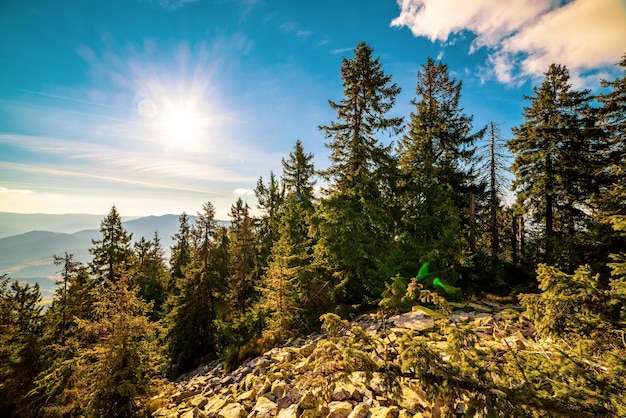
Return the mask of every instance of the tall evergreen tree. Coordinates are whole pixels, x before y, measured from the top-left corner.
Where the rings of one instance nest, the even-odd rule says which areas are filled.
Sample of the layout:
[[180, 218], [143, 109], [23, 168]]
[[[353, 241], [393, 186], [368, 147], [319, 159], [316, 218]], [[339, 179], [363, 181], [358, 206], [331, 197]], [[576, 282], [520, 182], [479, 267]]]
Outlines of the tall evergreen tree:
[[284, 185], [279, 184], [274, 173], [270, 171], [270, 178], [266, 187], [262, 177], [258, 180], [255, 192], [258, 203], [257, 207], [260, 209], [261, 213], [258, 224], [257, 233], [259, 244], [259, 248], [255, 263], [255, 276], [260, 277], [267, 266], [267, 262], [273, 245], [277, 238], [279, 223], [284, 202]]
[[484, 135], [484, 128], [472, 134], [472, 118], [464, 113], [459, 103], [462, 83], [450, 77], [447, 65], [435, 62], [430, 57], [417, 73], [416, 99], [411, 100], [416, 110], [412, 112], [408, 131], [399, 143], [400, 166], [402, 175], [402, 234], [403, 260], [410, 260], [404, 267], [403, 274], [415, 274], [421, 263], [428, 262], [453, 274], [464, 263], [465, 253], [469, 248], [470, 201], [472, 192], [476, 193], [475, 177], [470, 167], [475, 150], [474, 143]]
[[581, 247], [580, 241], [588, 220], [588, 199], [592, 192], [591, 180], [593, 176], [587, 169], [589, 165], [586, 161], [593, 155], [590, 134], [594, 132], [590, 128], [593, 124], [589, 107], [591, 97], [588, 90], [576, 91], [570, 87], [568, 70], [562, 65], [552, 64], [545, 74], [545, 80], [540, 86], [533, 89], [534, 97], [524, 97], [530, 101], [530, 106], [524, 109], [525, 122], [513, 130], [514, 138], [507, 143], [515, 158], [512, 168], [516, 176], [513, 185], [520, 203], [532, 214], [534, 222], [541, 228], [540, 247], [542, 251], [541, 261], [551, 264], [556, 263], [571, 273], [577, 265], [588, 262], [575, 254]]
[[[175, 305], [167, 317], [168, 329], [167, 341], [170, 366], [170, 375], [175, 376], [196, 366], [200, 361], [216, 356], [216, 321], [218, 313], [218, 302], [223, 296], [224, 277], [220, 277], [215, 257], [216, 253], [216, 239], [218, 228], [214, 206], [208, 202], [203, 205], [203, 212], [198, 214], [198, 218], [191, 234], [191, 258], [188, 264], [180, 266], [183, 275], [178, 286], [180, 294], [176, 299]], [[181, 251], [185, 232], [185, 217], [181, 217], [181, 228], [179, 242], [177, 248]]]
[[313, 190], [315, 169], [312, 162], [313, 154], [306, 154], [300, 141], [297, 142], [287, 161], [283, 159], [283, 171], [282, 182], [285, 187], [286, 195], [278, 232], [278, 238], [273, 246], [261, 288], [263, 298], [261, 302], [262, 307], [270, 312], [268, 329], [279, 334], [285, 340], [290, 334], [306, 328], [312, 316], [319, 317], [316, 311], [312, 295], [319, 292], [320, 284], [312, 269], [313, 241], [309, 236], [310, 218], [313, 212]]
[[297, 200], [312, 202], [314, 195], [314, 187], [316, 183], [314, 166], [312, 162], [313, 157], [313, 153], [305, 153], [301, 140], [297, 140], [293, 151], [290, 152], [288, 160], [282, 159], [283, 174], [282, 175], [282, 183], [287, 194], [295, 196]]
[[389, 209], [392, 202], [391, 196], [395, 180], [393, 173], [395, 165], [388, 146], [381, 145], [377, 136], [382, 132], [397, 134], [401, 131], [402, 118], [387, 116], [394, 104], [400, 89], [383, 70], [379, 58], [374, 58], [372, 47], [361, 41], [354, 50], [354, 57], [350, 59], [344, 58], [341, 67], [344, 96], [339, 102], [329, 101], [330, 107], [337, 112], [337, 120], [326, 126], [319, 126], [328, 141], [326, 145], [330, 150], [331, 166], [321, 173], [328, 182], [325, 196], [321, 201], [316, 222], [318, 233], [317, 256], [319, 263], [325, 265], [332, 275], [334, 300], [346, 305], [373, 304], [381, 295], [387, 275], [385, 267], [394, 235], [394, 222]]
[[162, 248], [160, 243], [160, 239], [156, 231], [153, 236], [152, 240], [146, 240], [143, 236], [139, 241], [134, 244], [136, 259], [136, 265], [133, 274], [133, 280], [139, 288], [139, 294], [146, 302], [152, 302], [151, 320], [157, 321], [162, 315], [162, 310], [166, 295], [165, 291], [168, 281], [167, 277], [168, 273]]
[[189, 217], [184, 211], [179, 217], [179, 231], [174, 235], [175, 245], [171, 248], [170, 265], [170, 279], [168, 283], [167, 290], [170, 296], [178, 295], [181, 280], [184, 276], [184, 270], [191, 260], [192, 255], [191, 234], [192, 229], [189, 223]]
[[509, 183], [504, 174], [508, 167], [504, 150], [506, 145], [498, 124], [490, 121], [487, 131], [488, 141], [478, 148], [481, 164], [478, 168], [479, 179], [486, 184], [485, 194], [478, 199], [477, 210], [477, 222], [479, 255], [483, 254], [490, 259], [490, 267], [488, 273], [491, 277], [500, 265], [500, 261], [506, 259], [505, 254], [510, 254], [510, 250], [505, 252], [505, 229], [510, 228], [511, 216], [505, 216], [503, 208], [503, 195]]
[[156, 365], [160, 358], [156, 343], [157, 325], [149, 320], [151, 305], [138, 297], [138, 289], [133, 286], [127, 272], [123, 273], [113, 281], [109, 281], [100, 289], [94, 289], [95, 302], [94, 306], [95, 320], [81, 323], [82, 330], [96, 343], [82, 351], [82, 356], [92, 361], [87, 372], [88, 389], [86, 415], [93, 417], [132, 417], [145, 415], [144, 405], [149, 396], [153, 394], [152, 382], [159, 372]]
[[231, 222], [229, 238], [230, 248], [231, 277], [229, 281], [231, 306], [235, 315], [239, 315], [243, 314], [251, 307], [254, 297], [254, 263], [256, 256], [256, 244], [252, 221], [249, 214], [249, 206], [240, 198], [232, 205], [230, 214]]
[[63, 279], [55, 293], [53, 301], [45, 313], [45, 329], [43, 339], [46, 349], [44, 360], [44, 369], [37, 378], [35, 389], [32, 394], [34, 402], [38, 407], [37, 414], [41, 416], [59, 417], [64, 416], [79, 416], [85, 413], [87, 392], [87, 374], [90, 364], [82, 356], [87, 348], [93, 344], [85, 334], [84, 329], [79, 327], [78, 323], [88, 323], [96, 318], [93, 308], [95, 301], [93, 290], [93, 281], [89, 274], [87, 267], [75, 261], [72, 254], [65, 253], [63, 257], [55, 257], [56, 262], [62, 267], [61, 274]]
[[32, 388], [35, 378], [40, 370], [41, 341], [42, 333], [41, 297], [39, 285], [21, 284], [15, 280], [9, 284], [9, 278], [5, 275], [0, 275], [0, 417], [21, 417], [33, 415], [29, 407], [26, 396]]
[[133, 262], [133, 252], [131, 244], [132, 234], [128, 234], [122, 224], [121, 218], [115, 206], [113, 206], [108, 214], [101, 223], [100, 231], [102, 235], [102, 239], [98, 240], [92, 240], [93, 247], [89, 250], [93, 257], [91, 264], [92, 273], [97, 281], [102, 284], [106, 280], [113, 281], [120, 277], [123, 272], [129, 269]]
[[599, 186], [593, 202], [597, 217], [600, 222], [597, 233], [601, 258], [605, 258], [606, 254], [621, 252], [626, 245], [626, 238], [623, 233], [623, 228], [612, 228], [626, 218], [626, 54], [618, 64], [622, 68], [623, 74], [611, 82], [603, 80], [602, 85], [608, 91], [598, 95], [597, 99], [601, 105], [597, 110], [599, 128], [603, 130], [603, 137], [598, 152], [596, 176], [598, 178]]

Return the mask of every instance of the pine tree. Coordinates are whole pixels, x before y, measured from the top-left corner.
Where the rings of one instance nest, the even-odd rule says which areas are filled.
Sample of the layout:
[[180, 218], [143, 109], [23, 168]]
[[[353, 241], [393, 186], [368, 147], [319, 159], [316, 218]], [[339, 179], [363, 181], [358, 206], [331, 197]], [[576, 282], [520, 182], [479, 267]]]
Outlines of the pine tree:
[[[209, 201], [203, 205], [203, 212], [198, 214], [198, 219], [191, 233], [190, 259], [188, 263], [177, 267], [183, 276], [178, 279], [179, 296], [174, 299], [173, 306], [166, 320], [168, 327], [167, 341], [169, 360], [169, 375], [174, 377], [197, 366], [201, 361], [216, 356], [217, 338], [216, 320], [218, 316], [218, 304], [224, 293], [225, 278], [219, 274], [219, 260], [216, 256], [216, 242], [218, 227], [213, 205]], [[181, 217], [181, 230], [177, 250], [179, 255], [184, 254], [182, 243], [186, 241], [185, 234], [186, 217]], [[182, 256], [176, 260], [181, 261]]]
[[314, 155], [305, 153], [300, 141], [297, 141], [294, 149], [287, 160], [282, 160], [283, 168], [282, 182], [285, 187], [285, 201], [278, 231], [278, 238], [272, 248], [267, 269], [261, 287], [262, 296], [261, 307], [270, 312], [269, 323], [266, 328], [271, 332], [277, 333], [283, 341], [290, 335], [306, 329], [312, 321], [310, 316], [319, 317], [319, 304], [313, 303], [313, 295], [319, 292], [320, 284], [317, 276], [312, 270], [313, 241], [309, 236], [310, 218], [313, 213], [313, 190], [315, 170], [312, 161]]
[[82, 351], [82, 357], [93, 360], [87, 372], [88, 390], [86, 412], [89, 417], [133, 417], [145, 414], [142, 406], [152, 393], [152, 381], [159, 374], [156, 365], [160, 356], [156, 344], [157, 325], [149, 320], [151, 305], [137, 297], [138, 289], [132, 286], [131, 281], [126, 272], [114, 281], [107, 281], [102, 288], [94, 290], [95, 302], [94, 307], [95, 321], [80, 324], [89, 337], [95, 340], [94, 345]]
[[95, 297], [92, 291], [93, 283], [86, 266], [75, 261], [72, 254], [65, 253], [64, 257], [54, 257], [58, 264], [62, 266], [60, 286], [55, 293], [53, 301], [44, 315], [45, 325], [43, 343], [46, 347], [46, 354], [44, 358], [44, 369], [37, 378], [32, 396], [38, 409], [38, 415], [55, 417], [62, 416], [79, 416], [85, 414], [88, 381], [87, 374], [90, 364], [82, 355], [93, 343], [78, 325], [80, 322], [87, 323], [95, 319], [93, 308]]
[[40, 357], [42, 348], [41, 343], [43, 319], [41, 313], [41, 296], [38, 285], [22, 284], [16, 281], [9, 283], [9, 278], [5, 275], [0, 275], [0, 416], [7, 417], [20, 417], [32, 415], [26, 396], [32, 388], [35, 378], [40, 371], [41, 364]]
[[509, 154], [504, 152], [506, 145], [498, 124], [490, 122], [487, 128], [487, 141], [477, 148], [480, 165], [477, 167], [478, 181], [485, 185], [484, 193], [477, 193], [476, 198], [475, 218], [476, 240], [476, 249], [473, 253], [473, 262], [481, 290], [497, 291], [501, 290], [509, 293], [511, 285], [509, 272], [516, 267], [510, 264], [512, 260], [511, 241], [513, 219], [509, 208], [503, 208], [505, 191], [510, 188], [509, 181], [505, 175], [509, 164], [507, 160]]
[[469, 249], [470, 205], [471, 193], [477, 193], [474, 174], [471, 170], [472, 158], [475, 152], [474, 143], [483, 136], [485, 129], [472, 133], [472, 118], [463, 113], [459, 105], [462, 83], [450, 77], [447, 65], [434, 62], [430, 57], [418, 72], [416, 93], [418, 97], [410, 102], [416, 107], [411, 116], [409, 130], [399, 143], [400, 164], [402, 176], [402, 194], [401, 198], [403, 215], [401, 244], [404, 248], [404, 260], [411, 260], [404, 268], [403, 274], [415, 274], [421, 263], [428, 262], [454, 274], [464, 263], [464, 252]]
[[388, 116], [401, 89], [395, 84], [391, 84], [391, 76], [385, 74], [378, 58], [374, 58], [372, 48], [362, 41], [354, 50], [354, 57], [350, 59], [344, 58], [341, 67], [344, 96], [339, 102], [329, 101], [330, 107], [337, 112], [337, 121], [332, 121], [329, 126], [319, 126], [328, 141], [326, 145], [330, 150], [331, 166], [321, 173], [328, 182], [315, 222], [318, 236], [317, 253], [318, 264], [326, 266], [333, 279], [333, 294], [335, 301], [348, 305], [371, 304], [380, 296], [387, 276], [385, 268], [394, 234], [394, 220], [390, 209], [393, 205], [392, 193], [395, 182], [394, 173], [395, 163], [391, 155], [389, 146], [383, 146], [376, 136], [383, 132], [396, 134], [401, 130], [402, 118]]
[[595, 173], [599, 184], [598, 190], [593, 202], [599, 224], [596, 234], [598, 238], [600, 258], [606, 258], [606, 254], [618, 254], [626, 245], [626, 237], [621, 233], [622, 229], [614, 227], [624, 222], [623, 221], [626, 217], [626, 54], [618, 64], [623, 70], [622, 76], [610, 82], [605, 80], [601, 83], [603, 88], [608, 89], [606, 93], [598, 94], [597, 99], [601, 105], [597, 110], [598, 126], [603, 131], [603, 137], [597, 153], [597, 168]]
[[134, 245], [136, 256], [136, 265], [132, 275], [134, 281], [137, 285], [139, 289], [139, 294], [145, 301], [154, 303], [151, 314], [151, 319], [155, 321], [161, 317], [162, 313], [162, 308], [166, 297], [165, 290], [167, 283], [167, 269], [162, 249], [160, 243], [160, 239], [156, 231], [152, 240], [148, 241], [143, 237]]
[[297, 200], [312, 202], [314, 195], [314, 187], [316, 183], [314, 179], [315, 171], [312, 161], [313, 157], [313, 153], [305, 153], [301, 140], [297, 140], [293, 151], [290, 152], [288, 160], [282, 159], [283, 174], [281, 178], [285, 191], [289, 195], [294, 195]]
[[266, 267], [272, 247], [277, 238], [279, 221], [284, 203], [284, 185], [280, 185], [273, 172], [270, 172], [270, 177], [267, 187], [264, 183], [262, 177], [259, 178], [255, 191], [258, 203], [257, 207], [262, 212], [258, 221], [258, 228], [257, 232], [259, 243], [259, 249], [257, 259], [255, 263], [255, 277], [260, 277]]
[[184, 270], [189, 264], [192, 258], [191, 227], [189, 223], [189, 217], [184, 211], [179, 217], [179, 230], [174, 236], [175, 244], [171, 247], [170, 266], [170, 275], [167, 287], [167, 291], [168, 297], [165, 308], [166, 314], [177, 302], [173, 300], [180, 294], [181, 282], [184, 277]]
[[252, 221], [249, 214], [249, 207], [240, 197], [231, 208], [230, 216], [231, 222], [229, 238], [230, 248], [231, 277], [229, 281], [231, 306], [235, 315], [239, 315], [243, 314], [251, 307], [254, 296], [254, 263], [256, 256], [256, 244]]
[[519, 202], [532, 214], [534, 222], [541, 227], [541, 238], [542, 260], [550, 264], [557, 263], [571, 272], [576, 266], [584, 261], [575, 252], [581, 248], [581, 238], [588, 221], [588, 198], [592, 193], [591, 174], [587, 170], [586, 160], [593, 155], [590, 135], [594, 132], [588, 128], [594, 124], [590, 116], [589, 104], [591, 97], [588, 90], [578, 91], [572, 90], [569, 80], [569, 72], [564, 66], [552, 64], [545, 74], [545, 80], [540, 86], [533, 89], [534, 97], [524, 97], [531, 102], [524, 112], [525, 123], [513, 129], [514, 137], [507, 145], [516, 158], [512, 168], [516, 176], [513, 187], [517, 192]]
[[103, 283], [107, 280], [112, 282], [119, 278], [121, 274], [129, 269], [133, 262], [133, 253], [131, 245], [132, 234], [128, 234], [122, 225], [121, 218], [114, 205], [108, 214], [101, 223], [100, 231], [102, 235], [102, 240], [92, 240], [93, 247], [89, 250], [93, 257], [91, 265], [92, 272], [98, 283]]

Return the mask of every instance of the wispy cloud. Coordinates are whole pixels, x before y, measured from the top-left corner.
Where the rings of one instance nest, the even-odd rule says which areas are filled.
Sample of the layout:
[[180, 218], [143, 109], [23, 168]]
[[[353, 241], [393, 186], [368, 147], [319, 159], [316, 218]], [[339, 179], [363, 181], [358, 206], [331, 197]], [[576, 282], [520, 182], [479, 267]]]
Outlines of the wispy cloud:
[[528, 77], [536, 77], [545, 72], [551, 63], [565, 64], [579, 80], [583, 79], [582, 73], [611, 65], [619, 60], [624, 51], [626, 35], [626, 8], [622, 0], [574, 0], [563, 5], [561, 0], [518, 0], [505, 2], [500, 0], [397, 0], [401, 10], [400, 15], [391, 22], [391, 26], [407, 26], [415, 36], [423, 36], [433, 41], [447, 42], [451, 36], [469, 30], [477, 36], [470, 47], [470, 53], [485, 46], [489, 51], [488, 63], [490, 74], [499, 81], [508, 84], [514, 84]]
[[168, 9], [177, 9], [184, 6], [186, 4], [190, 3], [194, 3], [202, 0], [139, 0], [146, 3], [154, 4], [163, 8]]
[[15, 194], [28, 194], [33, 193], [32, 190], [20, 189], [12, 189], [5, 187], [0, 186], [0, 194], [10, 194], [8, 193]]
[[341, 48], [333, 49], [330, 51], [331, 54], [336, 55], [345, 53], [353, 50], [355, 48], [349, 47], [345, 48]]
[[297, 23], [293, 22], [286, 22], [282, 24], [281, 24], [279, 28], [283, 31], [289, 33], [298, 30], [299, 26]]
[[[47, 174], [91, 177], [135, 184], [153, 185], [152, 181], [144, 181], [142, 177], [206, 181], [227, 183], [238, 182], [253, 182], [257, 177], [240, 172], [237, 161], [230, 163], [227, 159], [217, 163], [210, 164], [205, 161], [199, 162], [171, 157], [160, 157], [113, 147], [105, 144], [91, 143], [82, 143], [56, 138], [7, 134], [0, 134], [0, 143], [17, 144], [21, 148], [35, 153], [61, 157], [61, 162], [83, 168], [75, 171], [55, 170]], [[10, 164], [12, 169], [26, 170], [26, 165]], [[118, 173], [118, 177], [104, 174], [96, 175], [98, 171], [105, 173]], [[32, 170], [42, 173], [44, 169], [40, 167], [33, 167]], [[203, 160], [208, 156], [202, 152], [198, 159]], [[0, 167], [8, 168], [7, 163], [0, 163]]]
[[237, 188], [232, 192], [236, 195], [245, 196], [254, 196], [254, 192], [252, 189], [248, 188]]

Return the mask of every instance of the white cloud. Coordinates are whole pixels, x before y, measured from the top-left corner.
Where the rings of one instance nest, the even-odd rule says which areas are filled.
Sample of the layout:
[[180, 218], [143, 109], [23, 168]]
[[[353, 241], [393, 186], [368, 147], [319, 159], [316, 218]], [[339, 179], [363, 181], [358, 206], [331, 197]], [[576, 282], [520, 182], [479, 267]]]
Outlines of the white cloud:
[[353, 51], [354, 48], [353, 47], [350, 47], [346, 48], [339, 48], [331, 50], [330, 53], [334, 55], [342, 54], [348, 52]]
[[155, 4], [166, 9], [176, 9], [181, 7], [188, 3], [193, 3], [200, 0], [142, 0], [145, 2]]
[[470, 47], [470, 53], [481, 47], [487, 47], [490, 54], [488, 61], [491, 73], [501, 83], [512, 84], [528, 76], [537, 77], [544, 73], [552, 62], [567, 65], [575, 78], [583, 80], [582, 72], [610, 66], [619, 60], [626, 50], [626, 7], [622, 0], [574, 0], [564, 5], [558, 0], [516, 0], [512, 1], [490, 0], [397, 0], [402, 12], [391, 22], [391, 26], [407, 26], [415, 36], [423, 36], [433, 41], [447, 42], [450, 36], [469, 31], [475, 34], [476, 38]]
[[253, 190], [249, 188], [236, 188], [233, 192], [234, 194], [242, 196], [254, 196], [254, 194], [255, 194]]
[[398, 0], [401, 10], [401, 15], [392, 21], [392, 26], [408, 26], [415, 36], [424, 36], [433, 41], [447, 41], [450, 35], [456, 34], [469, 29], [477, 35], [476, 46], [493, 45], [498, 42], [508, 34], [518, 30], [554, 5], [559, 1], [530, 0], [504, 1], [500, 0]]
[[0, 194], [10, 194], [8, 193], [15, 194], [28, 194], [32, 193], [32, 190], [18, 189], [8, 189], [10, 188], [0, 186]]

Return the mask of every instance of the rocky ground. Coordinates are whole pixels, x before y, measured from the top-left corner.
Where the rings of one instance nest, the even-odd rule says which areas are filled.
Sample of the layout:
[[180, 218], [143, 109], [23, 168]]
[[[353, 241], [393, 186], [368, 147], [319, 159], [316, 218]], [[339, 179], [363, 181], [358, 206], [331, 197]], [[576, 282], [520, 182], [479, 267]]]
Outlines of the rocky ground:
[[[248, 361], [232, 372], [225, 374], [223, 362], [213, 362], [181, 377], [176, 384], [176, 393], [168, 397], [168, 404], [154, 413], [155, 417], [181, 417], [264, 418], [268, 417], [393, 418], [431, 416], [436, 415], [437, 406], [430, 403], [418, 382], [402, 378], [399, 390], [389, 391], [381, 374], [375, 373], [369, 376], [362, 372], [353, 372], [341, 379], [336, 380], [329, 376], [326, 385], [311, 387], [307, 378], [314, 350], [325, 342], [328, 336], [324, 334], [317, 334], [304, 339], [295, 340], [287, 346], [273, 349], [261, 356]], [[528, 338], [535, 332], [532, 323], [519, 315], [503, 329], [497, 325], [504, 316], [510, 315], [511, 309], [520, 310], [514, 306], [507, 307], [493, 302], [469, 303], [451, 313], [447, 318], [453, 322], [472, 324], [480, 337], [480, 344], [489, 345], [529, 347], [536, 343]], [[358, 325], [370, 335], [385, 333], [385, 338], [392, 340], [408, 330], [414, 333], [428, 332], [435, 324], [431, 312], [417, 309], [411, 312], [396, 316], [383, 323], [373, 315], [364, 315], [357, 320]], [[320, 397], [319, 390], [325, 390], [326, 394]], [[322, 398], [327, 400], [320, 404]]]

